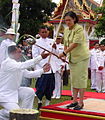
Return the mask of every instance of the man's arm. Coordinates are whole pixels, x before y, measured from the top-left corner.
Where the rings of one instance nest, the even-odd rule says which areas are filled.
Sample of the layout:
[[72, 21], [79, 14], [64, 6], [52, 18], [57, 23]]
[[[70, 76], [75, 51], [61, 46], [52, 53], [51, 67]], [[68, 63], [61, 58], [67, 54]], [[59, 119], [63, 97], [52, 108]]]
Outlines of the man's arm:
[[42, 69], [37, 70], [33, 71], [24, 70], [23, 76], [27, 78], [36, 78], [41, 76], [44, 72], [48, 72], [49, 71], [51, 67], [50, 68], [50, 63], [49, 65], [48, 63], [44, 65]]
[[27, 69], [25, 70], [24, 71], [23, 76], [27, 78], [37, 78], [41, 76], [44, 72], [43, 69], [39, 69], [34, 71], [28, 71]]
[[40, 54], [37, 46], [33, 45], [32, 48], [32, 57], [34, 58]]
[[[42, 59], [47, 57], [48, 55], [47, 53], [47, 55], [44, 53], [42, 53], [42, 54], [35, 58], [28, 60], [24, 62], [18, 62], [12, 59], [8, 59], [1, 64], [1, 68], [4, 69], [6, 70], [4, 71], [12, 71], [12, 72], [17, 70], [21, 70], [30, 68], [35, 66], [36, 63], [37, 65], [38, 61], [39, 63], [41, 59], [42, 61]], [[6, 69], [3, 67], [6, 66]]]

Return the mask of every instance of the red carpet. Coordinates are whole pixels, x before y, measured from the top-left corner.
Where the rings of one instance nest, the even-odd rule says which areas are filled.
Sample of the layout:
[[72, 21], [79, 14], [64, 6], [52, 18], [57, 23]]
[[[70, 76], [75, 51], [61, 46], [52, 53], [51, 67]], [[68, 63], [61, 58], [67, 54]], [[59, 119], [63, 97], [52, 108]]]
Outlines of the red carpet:
[[[105, 99], [105, 93], [101, 93], [91, 92], [85, 92], [85, 97], [88, 98], [94, 98], [101, 99]], [[62, 95], [72, 96], [72, 94], [70, 90], [62, 90]]]
[[[88, 98], [94, 98], [101, 99], [105, 99], [105, 93], [101, 93], [91, 92], [85, 92], [85, 97]], [[67, 96], [65, 95], [69, 96], [72, 96], [72, 94], [70, 90], [62, 90], [62, 95]], [[33, 89], [36, 91], [36, 89], [34, 87]]]

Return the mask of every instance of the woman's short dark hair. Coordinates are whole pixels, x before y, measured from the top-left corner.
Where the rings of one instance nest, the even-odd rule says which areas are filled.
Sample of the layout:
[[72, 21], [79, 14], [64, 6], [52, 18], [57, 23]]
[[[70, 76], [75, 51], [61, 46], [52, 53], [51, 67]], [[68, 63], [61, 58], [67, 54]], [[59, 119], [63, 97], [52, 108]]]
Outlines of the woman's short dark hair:
[[78, 21], [79, 21], [77, 16], [76, 13], [72, 12], [74, 11], [70, 11], [66, 13], [65, 12], [64, 18], [67, 16], [69, 16], [73, 18], [74, 19], [75, 19], [74, 23], [78, 23]]
[[11, 45], [13, 46], [9, 46], [8, 49], [8, 54], [10, 54], [16, 51], [17, 50], [17, 46], [15, 45]]

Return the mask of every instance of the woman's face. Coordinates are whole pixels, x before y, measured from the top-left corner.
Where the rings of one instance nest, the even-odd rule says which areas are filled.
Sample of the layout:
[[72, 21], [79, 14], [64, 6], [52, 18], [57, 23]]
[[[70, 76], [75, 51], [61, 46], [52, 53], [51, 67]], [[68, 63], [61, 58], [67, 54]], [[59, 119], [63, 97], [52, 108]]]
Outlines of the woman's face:
[[76, 20], [69, 16], [66, 16], [65, 18], [65, 22], [68, 27], [71, 28], [73, 27], [75, 23], [74, 24], [75, 21]]

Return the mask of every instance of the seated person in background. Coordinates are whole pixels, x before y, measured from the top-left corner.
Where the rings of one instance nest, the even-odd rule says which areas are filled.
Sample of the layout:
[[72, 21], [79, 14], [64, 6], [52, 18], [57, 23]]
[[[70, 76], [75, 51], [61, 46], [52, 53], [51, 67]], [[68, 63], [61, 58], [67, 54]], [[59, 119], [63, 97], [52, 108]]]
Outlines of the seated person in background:
[[29, 68], [33, 66], [43, 59], [47, 57], [48, 55], [48, 53], [46, 54], [43, 53], [35, 58], [30, 60], [28, 60], [24, 62], [18, 62], [22, 54], [21, 51], [21, 49], [14, 45], [8, 47], [8, 53], [9, 57], [1, 63], [0, 76], [0, 106], [1, 106], [5, 109], [1, 109], [0, 112], [0, 120], [9, 120], [9, 111], [11, 111], [13, 109], [17, 109], [22, 108], [31, 109], [33, 106], [34, 96], [34, 90], [32, 88], [24, 87], [20, 87], [20, 86], [22, 79], [23, 76], [29, 78], [38, 77], [45, 72], [48, 72], [50, 69], [50, 65], [47, 63], [45, 64], [43, 68], [35, 71], [28, 71], [27, 68]]

